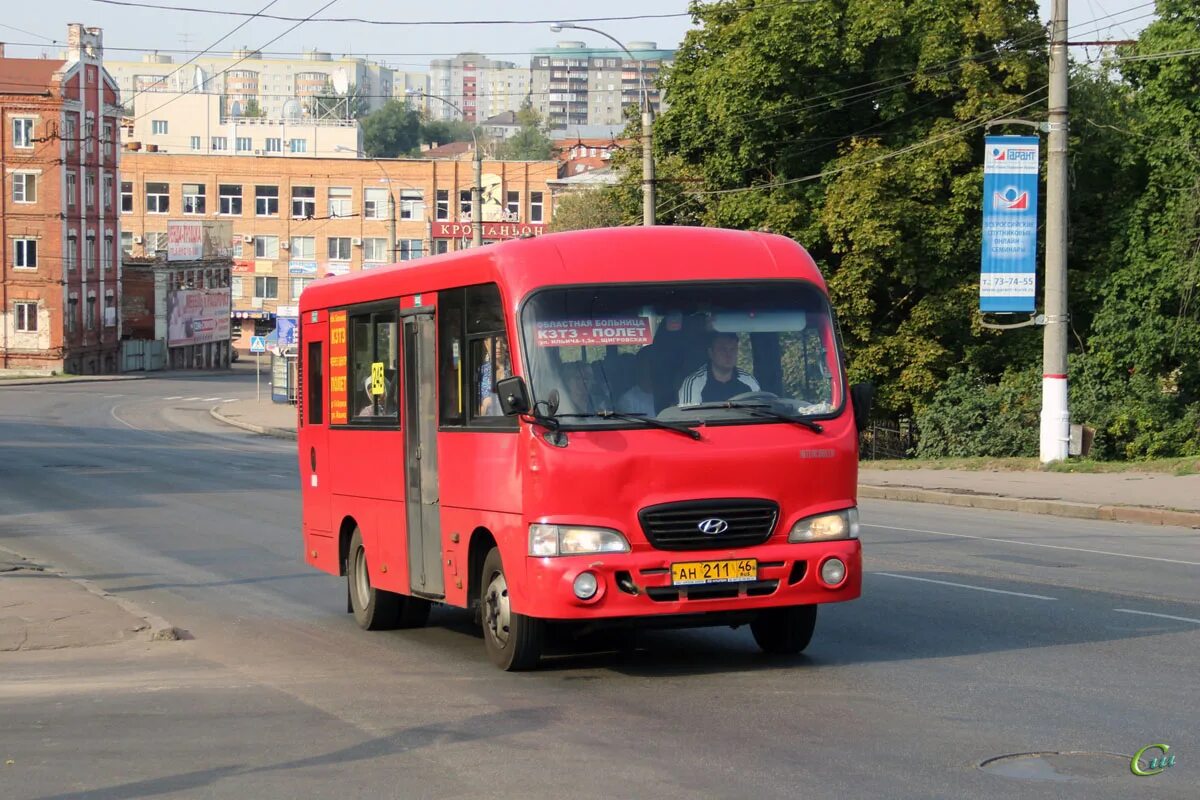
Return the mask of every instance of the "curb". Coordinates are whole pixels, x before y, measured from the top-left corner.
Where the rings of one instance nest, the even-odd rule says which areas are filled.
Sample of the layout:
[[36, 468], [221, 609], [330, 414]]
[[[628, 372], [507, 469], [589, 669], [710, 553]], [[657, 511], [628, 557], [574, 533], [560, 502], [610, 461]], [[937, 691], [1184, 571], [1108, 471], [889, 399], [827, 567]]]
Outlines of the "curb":
[[1161, 525], [1200, 528], [1200, 512], [1187, 511], [1130, 505], [1104, 505], [1055, 500], [1024, 498], [932, 490], [913, 487], [860, 485], [857, 494], [861, 498], [930, 503], [962, 507], [1040, 514], [1081, 519], [1090, 519], [1152, 525]]
[[209, 412], [211, 417], [224, 424], [262, 435], [281, 439], [296, 440], [296, 432], [290, 429], [261, 426], [232, 419], [219, 412], [219, 407], [212, 407]]
[[8, 386], [51, 385], [91, 382], [113, 382], [135, 380], [145, 380], [149, 375], [116, 375], [112, 376], [93, 376], [12, 378], [0, 380], [0, 388]]

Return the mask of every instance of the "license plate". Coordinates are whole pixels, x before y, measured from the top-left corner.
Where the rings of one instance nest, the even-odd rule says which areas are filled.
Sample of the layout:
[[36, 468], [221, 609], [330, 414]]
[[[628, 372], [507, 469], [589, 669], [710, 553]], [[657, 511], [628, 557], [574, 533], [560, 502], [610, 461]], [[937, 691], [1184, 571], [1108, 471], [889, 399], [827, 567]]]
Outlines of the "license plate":
[[739, 559], [735, 560], [704, 561], [673, 563], [671, 567], [673, 586], [752, 581], [757, 580], [757, 559]]

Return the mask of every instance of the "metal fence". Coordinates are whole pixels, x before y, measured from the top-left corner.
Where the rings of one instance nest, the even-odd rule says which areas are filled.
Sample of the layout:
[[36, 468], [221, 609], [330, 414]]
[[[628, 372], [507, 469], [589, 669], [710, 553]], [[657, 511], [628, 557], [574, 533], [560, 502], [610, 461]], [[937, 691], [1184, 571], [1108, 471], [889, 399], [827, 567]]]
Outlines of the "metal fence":
[[860, 460], [901, 459], [915, 458], [917, 445], [917, 433], [915, 424], [909, 419], [902, 419], [897, 422], [873, 422], [860, 435]]

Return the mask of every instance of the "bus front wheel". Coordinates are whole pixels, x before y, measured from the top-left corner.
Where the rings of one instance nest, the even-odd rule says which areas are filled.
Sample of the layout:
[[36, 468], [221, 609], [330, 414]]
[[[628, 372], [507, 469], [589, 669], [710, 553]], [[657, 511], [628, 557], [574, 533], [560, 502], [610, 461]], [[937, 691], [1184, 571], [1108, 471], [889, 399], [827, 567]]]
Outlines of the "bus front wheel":
[[361, 533], [356, 527], [351, 539], [347, 565], [347, 577], [350, 608], [359, 626], [365, 630], [386, 630], [396, 628], [400, 623], [404, 597], [400, 595], [373, 587], [370, 581], [366, 554]]
[[777, 655], [794, 655], [803, 651], [811, 641], [815, 627], [817, 612], [817, 605], [806, 605], [771, 609], [762, 612], [751, 624], [751, 631], [757, 644], [766, 653]]
[[537, 665], [541, 654], [544, 635], [544, 626], [541, 620], [523, 615], [512, 611], [506, 577], [498, 548], [492, 548], [485, 558], [481, 575], [480, 592], [483, 635], [486, 650], [490, 659], [500, 668], [509, 671], [532, 669]]

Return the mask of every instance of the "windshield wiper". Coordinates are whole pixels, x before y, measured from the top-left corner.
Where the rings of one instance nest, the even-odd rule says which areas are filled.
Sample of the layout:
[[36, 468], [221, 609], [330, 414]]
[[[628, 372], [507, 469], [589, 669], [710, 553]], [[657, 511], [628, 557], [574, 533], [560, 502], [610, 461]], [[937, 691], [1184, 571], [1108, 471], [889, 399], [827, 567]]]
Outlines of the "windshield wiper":
[[787, 414], [773, 409], [769, 404], [761, 403], [751, 403], [728, 401], [720, 401], [678, 406], [681, 411], [712, 409], [729, 409], [744, 410], [754, 416], [790, 422], [803, 426], [817, 433], [823, 433], [823, 426], [812, 420]]
[[577, 413], [557, 414], [557, 418], [582, 418], [619, 419], [640, 422], [648, 426], [677, 432], [698, 441], [702, 438], [700, 433], [692, 428], [684, 425], [674, 424], [641, 414], [628, 413], [606, 410], [588, 413]]

